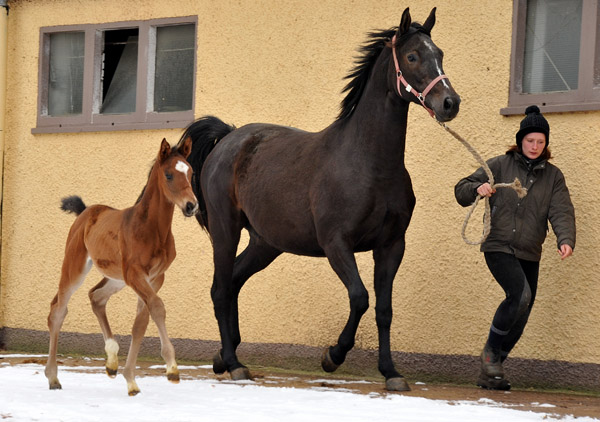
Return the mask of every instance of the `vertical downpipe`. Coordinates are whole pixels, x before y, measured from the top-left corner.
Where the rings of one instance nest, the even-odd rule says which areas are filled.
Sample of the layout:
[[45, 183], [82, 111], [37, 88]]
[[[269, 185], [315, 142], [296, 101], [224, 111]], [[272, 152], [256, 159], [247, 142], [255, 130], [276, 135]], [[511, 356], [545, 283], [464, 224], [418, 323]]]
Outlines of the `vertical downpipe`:
[[[7, 41], [8, 35], [8, 19], [9, 7], [6, 0], [0, 0], [0, 263], [2, 256], [2, 207], [3, 197], [4, 175], [4, 160], [5, 138], [5, 111], [7, 78], [7, 53], [8, 45]], [[4, 325], [4, 311], [2, 301], [2, 292], [0, 286], [0, 347], [3, 343], [2, 329]], [[0, 278], [2, 276], [0, 268]]]

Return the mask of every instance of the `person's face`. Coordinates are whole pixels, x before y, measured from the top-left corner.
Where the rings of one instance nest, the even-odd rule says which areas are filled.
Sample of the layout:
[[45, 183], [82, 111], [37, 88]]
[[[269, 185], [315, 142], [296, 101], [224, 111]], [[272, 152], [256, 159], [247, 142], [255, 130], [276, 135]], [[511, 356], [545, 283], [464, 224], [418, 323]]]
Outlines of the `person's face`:
[[537, 132], [533, 132], [524, 136], [522, 140], [522, 151], [525, 156], [530, 159], [537, 159], [541, 155], [544, 150], [546, 143], [546, 139], [545, 134]]

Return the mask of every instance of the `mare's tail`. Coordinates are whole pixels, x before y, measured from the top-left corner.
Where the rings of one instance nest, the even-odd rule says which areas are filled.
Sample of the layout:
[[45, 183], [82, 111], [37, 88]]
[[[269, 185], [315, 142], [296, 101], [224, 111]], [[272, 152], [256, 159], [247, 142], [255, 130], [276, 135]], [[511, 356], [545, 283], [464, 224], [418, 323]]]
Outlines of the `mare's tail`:
[[193, 169], [192, 186], [194, 192], [199, 202], [200, 211], [196, 215], [199, 224], [209, 232], [207, 216], [206, 205], [201, 189], [200, 182], [200, 176], [202, 168], [207, 157], [221, 139], [231, 132], [236, 129], [235, 126], [227, 124], [218, 118], [213, 116], [204, 116], [195, 121], [186, 128], [177, 145], [177, 148], [181, 146], [187, 137], [191, 137], [192, 141], [192, 150], [187, 160]]
[[79, 196], [69, 196], [61, 200], [61, 205], [60, 207], [63, 211], [76, 214], [77, 216], [81, 214], [86, 208], [86, 206], [82, 200]]

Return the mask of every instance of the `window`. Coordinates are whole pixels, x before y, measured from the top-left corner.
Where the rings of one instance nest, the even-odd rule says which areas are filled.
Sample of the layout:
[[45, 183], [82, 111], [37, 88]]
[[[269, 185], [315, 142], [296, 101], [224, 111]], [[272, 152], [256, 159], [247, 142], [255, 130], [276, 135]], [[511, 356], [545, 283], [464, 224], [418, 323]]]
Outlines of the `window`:
[[196, 59], [196, 31], [197, 17], [186, 17], [135, 22], [125, 22], [97, 25], [66, 26], [42, 28], [40, 32], [40, 58], [37, 124], [32, 133], [122, 130], [184, 127], [193, 119]]
[[545, 111], [550, 112], [600, 110], [600, 32], [597, 27], [600, 23], [600, 6], [598, 0], [514, 0], [513, 13], [513, 31], [511, 61], [511, 75], [508, 107], [499, 111], [504, 115], [521, 114], [528, 105], [537, 104]]

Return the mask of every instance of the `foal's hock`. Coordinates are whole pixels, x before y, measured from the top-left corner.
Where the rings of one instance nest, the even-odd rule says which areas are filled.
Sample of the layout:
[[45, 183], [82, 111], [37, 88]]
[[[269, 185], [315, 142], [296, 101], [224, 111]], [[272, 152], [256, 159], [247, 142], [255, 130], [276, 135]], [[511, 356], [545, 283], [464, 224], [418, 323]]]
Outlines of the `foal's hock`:
[[72, 295], [82, 283], [93, 264], [103, 276], [102, 280], [88, 292], [90, 301], [103, 333], [107, 355], [106, 368], [107, 374], [112, 377], [116, 376], [118, 365], [118, 345], [113, 337], [106, 313], [106, 304], [109, 298], [128, 284], [138, 296], [137, 315], [133, 326], [131, 344], [123, 374], [126, 380], [129, 396], [140, 392], [135, 380], [135, 365], [141, 342], [151, 317], [158, 327], [161, 344], [161, 353], [166, 362], [167, 377], [170, 381], [179, 382], [179, 375], [173, 347], [167, 335], [164, 304], [157, 294], [164, 281], [164, 274], [174, 259], [176, 254], [171, 228], [174, 206], [180, 207], [185, 216], [194, 216], [199, 208], [198, 202], [190, 184], [192, 169], [186, 160], [191, 150], [191, 139], [181, 142], [180, 146], [172, 149], [167, 141], [163, 138], [158, 155], [149, 174], [148, 181], [135, 205], [127, 209], [119, 210], [103, 205], [86, 206], [79, 196], [72, 196], [62, 200], [61, 209], [78, 215], [68, 235], [58, 292], [52, 301], [48, 322], [50, 337], [49, 355], [45, 372], [51, 389], [62, 388], [57, 376], [57, 349], [59, 332], [67, 313], [67, 304]]

